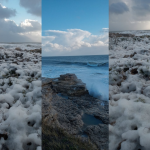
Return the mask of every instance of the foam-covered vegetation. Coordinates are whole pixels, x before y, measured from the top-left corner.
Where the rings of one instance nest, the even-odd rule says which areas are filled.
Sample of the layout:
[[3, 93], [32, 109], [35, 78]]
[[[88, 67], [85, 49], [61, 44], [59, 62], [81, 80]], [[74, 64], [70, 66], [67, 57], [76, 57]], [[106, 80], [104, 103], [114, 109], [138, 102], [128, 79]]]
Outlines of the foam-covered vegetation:
[[[150, 34], [149, 30], [146, 34], [141, 35], [141, 33], [135, 35], [130, 32], [130, 34], [124, 33], [110, 33], [110, 64], [109, 68], [110, 72], [109, 82], [110, 86], [109, 93], [110, 91], [109, 110], [110, 121], [109, 130], [109, 146], [110, 150], [150, 150]], [[135, 32], [138, 33], [138, 31]]]
[[7, 150], [35, 150], [41, 150], [41, 79], [40, 81], [41, 73], [41, 54], [35, 52], [29, 51], [6, 49], [0, 46], [0, 149]]

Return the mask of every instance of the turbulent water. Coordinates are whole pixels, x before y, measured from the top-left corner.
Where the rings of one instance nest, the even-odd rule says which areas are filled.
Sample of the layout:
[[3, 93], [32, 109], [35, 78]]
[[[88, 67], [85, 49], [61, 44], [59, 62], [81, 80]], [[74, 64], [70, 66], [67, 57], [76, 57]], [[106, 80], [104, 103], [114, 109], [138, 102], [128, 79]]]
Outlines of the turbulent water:
[[20, 43], [22, 42], [18, 43], [0, 43], [0, 47], [1, 47], [5, 49], [12, 49], [12, 50], [16, 48], [21, 48], [23, 50], [27, 49], [26, 50], [40, 49], [41, 47], [41, 43], [30, 42]]
[[53, 78], [58, 77], [62, 74], [71, 73], [77, 74], [75, 75], [80, 79], [85, 83], [86, 83], [87, 89], [89, 90], [90, 94], [94, 96], [95, 97], [101, 97], [101, 99], [108, 100], [108, 89], [109, 91], [108, 82], [108, 55], [95, 55], [93, 56], [70, 56], [50, 57], [42, 57], [42, 77], [46, 77]]

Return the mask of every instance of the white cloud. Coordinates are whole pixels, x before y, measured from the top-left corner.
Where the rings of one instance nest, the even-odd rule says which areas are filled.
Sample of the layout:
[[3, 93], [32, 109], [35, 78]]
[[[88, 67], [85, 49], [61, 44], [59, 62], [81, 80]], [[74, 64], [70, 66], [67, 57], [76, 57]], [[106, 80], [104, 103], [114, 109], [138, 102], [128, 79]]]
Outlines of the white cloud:
[[41, 25], [38, 21], [32, 20], [28, 20], [30, 19], [25, 20], [25, 21], [18, 25], [13, 21], [8, 19], [0, 19], [0, 26], [1, 24], [0, 33], [0, 42], [40, 42], [41, 40]]
[[102, 28], [103, 31], [107, 31], [108, 33], [109, 28]]
[[86, 55], [104, 54], [108, 54], [108, 33], [105, 33], [101, 35], [93, 35], [89, 32], [84, 30], [78, 29], [68, 29], [67, 31], [51, 30], [49, 30], [45, 31], [46, 36], [43, 36], [42, 39], [43, 56], [46, 55], [44, 56], [50, 55], [48, 56], [63, 55]]
[[41, 25], [38, 21], [34, 20], [26, 19], [25, 21], [20, 24], [21, 29], [22, 27], [22, 32], [27, 32], [40, 31], [41, 29]]
[[[16, 16], [16, 11], [15, 9], [11, 9], [4, 6], [0, 4], [0, 42], [41, 42], [41, 25], [38, 21], [34, 20], [27, 19], [22, 22], [18, 25], [15, 23], [16, 22], [7, 18], [9, 18], [13, 16]], [[36, 3], [34, 7], [37, 6]]]

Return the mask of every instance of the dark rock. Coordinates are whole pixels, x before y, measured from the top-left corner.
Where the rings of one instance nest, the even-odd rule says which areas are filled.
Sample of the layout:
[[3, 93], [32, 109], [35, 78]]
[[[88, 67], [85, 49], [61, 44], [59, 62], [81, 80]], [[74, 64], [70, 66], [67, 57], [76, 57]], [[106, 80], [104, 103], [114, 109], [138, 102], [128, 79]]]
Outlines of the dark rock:
[[110, 31], [109, 36], [110, 37], [134, 37], [134, 35], [132, 34], [127, 34], [115, 33], [111, 33]]
[[124, 140], [122, 141], [118, 144], [117, 150], [121, 150], [121, 144], [125, 141], [127, 140]]
[[8, 139], [8, 135], [6, 134], [0, 134], [0, 139], [3, 138], [5, 139], [3, 140], [7, 140]]
[[3, 143], [2, 148], [1, 150], [9, 150], [7, 146], [4, 144]]
[[129, 56], [132, 58], [135, 54], [138, 54], [135, 52]]
[[77, 77], [73, 74], [68, 74], [64, 75], [60, 75], [60, 77], [52, 82], [53, 89], [54, 89], [56, 93], [61, 93], [65, 94], [69, 96], [80, 96], [88, 93], [87, 88], [86, 90], [85, 84], [80, 81], [82, 80], [77, 79]]
[[100, 150], [108, 150], [108, 144], [109, 146], [108, 139], [109, 134], [108, 131], [108, 125], [102, 124], [98, 124], [100, 125], [95, 126], [97, 125], [88, 126], [85, 130], [85, 132], [88, 136], [89, 135], [90, 140], [98, 146]]
[[[106, 127], [108, 123], [108, 102], [92, 97], [89, 93], [86, 88], [86, 85], [73, 74], [64, 74], [66, 75], [62, 75], [58, 78], [49, 79], [47, 78], [42, 78], [42, 92], [43, 96], [42, 109], [42, 115], [44, 122], [46, 121], [49, 126], [54, 126], [52, 127], [58, 126], [58, 127], [63, 129], [64, 130], [68, 133], [74, 135], [79, 136], [84, 139], [89, 137], [91, 139], [92, 143], [98, 147], [98, 149], [101, 149], [107, 145], [108, 145], [108, 138], [107, 136], [108, 132], [108, 128]], [[87, 132], [89, 136], [87, 137], [83, 137], [81, 136], [85, 129], [85, 128], [89, 126], [87, 125], [83, 122], [82, 117], [84, 113], [91, 115], [102, 121], [105, 124], [101, 124], [104, 126], [96, 125], [95, 126], [95, 127], [99, 132], [96, 133], [94, 139], [94, 135]], [[101, 106], [101, 102], [105, 103], [105, 107]], [[65, 95], [68, 97], [66, 98], [61, 96], [61, 94]], [[103, 131], [100, 130], [105, 129], [104, 132]], [[103, 135], [100, 135], [102, 131]], [[101, 140], [98, 139], [100, 138]]]
[[130, 55], [126, 55], [122, 58], [128, 58], [129, 56]]
[[135, 75], [136, 74], [138, 73], [137, 68], [133, 68], [135, 69], [131, 69], [131, 74]]
[[124, 68], [123, 71], [125, 72], [129, 70], [129, 68]]
[[103, 123], [105, 124], [109, 124], [109, 122], [108, 113], [105, 111], [101, 112], [96, 112], [94, 115], [94, 117], [99, 118], [97, 119], [102, 120]]
[[31, 52], [37, 53], [41, 53], [42, 51], [41, 47], [40, 49], [28, 50]]
[[16, 47], [15, 50], [21, 51], [22, 49], [18, 47]]
[[31, 47], [33, 45], [27, 45], [27, 47]]

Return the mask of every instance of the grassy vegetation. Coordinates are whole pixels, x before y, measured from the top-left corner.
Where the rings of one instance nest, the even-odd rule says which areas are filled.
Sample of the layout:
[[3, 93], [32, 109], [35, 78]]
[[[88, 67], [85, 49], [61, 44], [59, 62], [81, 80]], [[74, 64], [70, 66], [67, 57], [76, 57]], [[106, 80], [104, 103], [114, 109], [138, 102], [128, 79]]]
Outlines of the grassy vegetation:
[[42, 129], [42, 149], [45, 150], [97, 150], [97, 148], [90, 143], [90, 141], [85, 142], [84, 140], [84, 142], [79, 138], [77, 138], [72, 135], [66, 133], [63, 129], [56, 127], [54, 128], [50, 126], [46, 125], [43, 122]]

